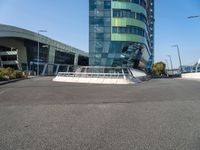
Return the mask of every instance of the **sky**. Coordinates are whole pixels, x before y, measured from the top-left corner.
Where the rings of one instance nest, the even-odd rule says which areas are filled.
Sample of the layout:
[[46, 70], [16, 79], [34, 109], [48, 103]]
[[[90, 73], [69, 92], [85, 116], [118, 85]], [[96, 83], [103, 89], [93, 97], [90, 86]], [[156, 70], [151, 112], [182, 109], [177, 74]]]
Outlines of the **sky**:
[[[88, 52], [89, 42], [89, 30], [88, 21], [89, 23], [88, 2], [90, 0], [0, 0], [0, 24], [6, 24], [15, 26], [37, 32], [37, 31], [42, 29], [49, 31], [43, 34], [57, 40]], [[155, 61], [165, 61], [166, 58], [169, 62], [168, 54], [172, 56], [173, 65], [178, 68], [179, 64], [178, 57], [176, 48], [170, 46], [178, 44], [180, 49], [182, 62], [185, 65], [192, 65], [197, 62], [200, 57], [200, 18], [191, 19], [187, 19], [188, 16], [195, 15], [200, 15], [200, 0], [155, 0]]]

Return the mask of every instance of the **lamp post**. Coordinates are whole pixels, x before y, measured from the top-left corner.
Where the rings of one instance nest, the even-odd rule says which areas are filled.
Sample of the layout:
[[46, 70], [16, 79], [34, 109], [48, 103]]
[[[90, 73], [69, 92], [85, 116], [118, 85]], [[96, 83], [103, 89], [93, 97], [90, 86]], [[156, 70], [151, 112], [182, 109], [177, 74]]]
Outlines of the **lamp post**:
[[[196, 15], [187, 17], [189, 19], [199, 18], [200, 16], [200, 15]], [[198, 72], [198, 64], [200, 64], [200, 58], [199, 61], [197, 64], [196, 68], [196, 72]]]
[[183, 72], [182, 65], [181, 57], [180, 56], [180, 52], [179, 47], [176, 43], [176, 45], [172, 45], [172, 47], [176, 47], [177, 49], [177, 51], [179, 59], [180, 66], [181, 74]]
[[197, 61], [196, 70], [196, 74], [198, 71], [198, 69], [200, 65], [200, 58], [198, 62]]
[[40, 43], [40, 33], [43, 32], [48, 32], [45, 30], [38, 30], [38, 44], [37, 57], [37, 76], [39, 76], [39, 60], [40, 54], [39, 56]]
[[169, 70], [169, 64], [167, 59], [164, 59], [166, 63], [166, 67], [165, 72], [166, 70], [166, 75], [169, 76], [167, 69]]
[[172, 73], [174, 76], [173, 67], [171, 55], [166, 55], [169, 57], [171, 66]]
[[164, 59], [166, 63], [167, 68], [169, 69], [169, 64], [167, 59]]

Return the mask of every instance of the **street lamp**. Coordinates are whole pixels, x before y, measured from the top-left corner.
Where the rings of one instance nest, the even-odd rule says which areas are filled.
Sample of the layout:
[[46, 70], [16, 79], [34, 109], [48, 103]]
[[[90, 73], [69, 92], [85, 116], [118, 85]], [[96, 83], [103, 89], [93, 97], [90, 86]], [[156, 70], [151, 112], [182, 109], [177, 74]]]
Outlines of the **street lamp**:
[[174, 76], [173, 67], [171, 55], [166, 55], [169, 57], [171, 66], [172, 73]]
[[43, 32], [48, 32], [45, 30], [38, 30], [38, 44], [37, 57], [37, 76], [39, 76], [39, 56], [40, 42], [40, 33]]
[[[199, 18], [200, 16], [200, 15], [197, 15], [193, 16], [189, 16], [188, 19]], [[200, 58], [199, 61], [197, 64], [196, 69], [196, 73], [198, 70], [198, 64], [200, 64]]]
[[172, 45], [172, 47], [176, 47], [177, 49], [179, 59], [181, 74], [183, 72], [182, 65], [181, 57], [180, 56], [180, 52], [179, 47], [176, 43], [176, 45]]
[[198, 72], [198, 68], [200, 64], [200, 58], [198, 62], [197, 61], [196, 70], [196, 74]]
[[164, 59], [166, 63], [167, 68], [169, 69], [169, 64], [167, 59]]

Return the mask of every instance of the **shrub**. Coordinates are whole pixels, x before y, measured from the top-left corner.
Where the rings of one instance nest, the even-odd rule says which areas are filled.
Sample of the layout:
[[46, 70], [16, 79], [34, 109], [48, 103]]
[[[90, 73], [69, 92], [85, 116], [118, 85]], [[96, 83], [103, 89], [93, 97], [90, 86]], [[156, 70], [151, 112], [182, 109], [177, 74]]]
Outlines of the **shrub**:
[[5, 80], [6, 80], [5, 73], [5, 68], [0, 68], [0, 81]]
[[154, 64], [153, 67], [153, 74], [159, 76], [163, 74], [165, 74], [165, 67], [166, 67], [165, 63], [162, 62], [158, 62]]
[[13, 69], [8, 67], [9, 68], [0, 68], [0, 80], [6, 80], [19, 78], [23, 78], [24, 77], [22, 71], [16, 70]]
[[3, 73], [0, 71], [0, 81], [5, 80]]
[[15, 70], [15, 78], [23, 78], [24, 77], [22, 71], [17, 70], [16, 72]]
[[7, 68], [5, 68], [3, 74], [4, 72], [4, 76], [9, 79], [15, 79], [16, 78], [15, 75], [15, 70], [9, 67]]

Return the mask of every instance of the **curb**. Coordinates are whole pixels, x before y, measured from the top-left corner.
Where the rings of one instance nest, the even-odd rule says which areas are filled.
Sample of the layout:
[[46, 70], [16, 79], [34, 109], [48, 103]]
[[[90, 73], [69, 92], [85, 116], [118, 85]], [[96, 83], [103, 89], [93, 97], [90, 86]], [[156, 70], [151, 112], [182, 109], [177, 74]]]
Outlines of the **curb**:
[[12, 83], [23, 80], [27, 79], [29, 78], [22, 78], [18, 79], [15, 79], [7, 81], [2, 81], [1, 80], [0, 85], [4, 85], [7, 84]]

